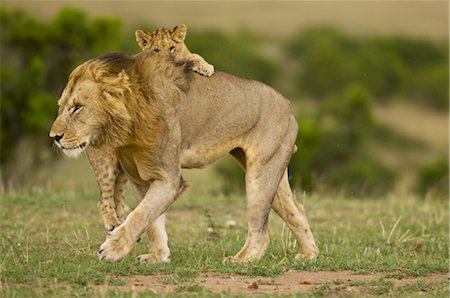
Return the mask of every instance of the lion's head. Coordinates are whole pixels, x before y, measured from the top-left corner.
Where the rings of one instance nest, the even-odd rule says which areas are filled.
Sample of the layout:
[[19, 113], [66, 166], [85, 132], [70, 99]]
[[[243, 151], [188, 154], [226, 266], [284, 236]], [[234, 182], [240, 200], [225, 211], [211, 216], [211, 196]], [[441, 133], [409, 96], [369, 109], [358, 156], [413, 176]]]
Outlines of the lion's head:
[[[88, 145], [106, 144], [114, 147], [125, 141], [131, 130], [132, 121], [126, 106], [125, 96], [130, 89], [130, 80], [125, 70], [132, 62], [128, 56], [117, 54], [91, 60], [79, 66], [73, 71], [58, 103], [58, 115], [52, 126], [49, 134], [56, 144], [67, 156], [77, 158]], [[115, 63], [107, 63], [115, 59]]]
[[189, 63], [177, 63], [170, 57], [162, 57], [151, 52], [143, 52], [133, 56], [117, 53], [109, 54], [90, 60], [79, 66], [73, 71], [58, 103], [58, 115], [52, 126], [49, 134], [59, 148], [69, 157], [78, 157], [88, 145], [96, 146], [105, 145], [112, 148], [141, 143], [148, 147], [158, 135], [162, 135], [166, 125], [162, 119], [165, 110], [178, 104], [181, 94], [188, 92], [192, 76]]

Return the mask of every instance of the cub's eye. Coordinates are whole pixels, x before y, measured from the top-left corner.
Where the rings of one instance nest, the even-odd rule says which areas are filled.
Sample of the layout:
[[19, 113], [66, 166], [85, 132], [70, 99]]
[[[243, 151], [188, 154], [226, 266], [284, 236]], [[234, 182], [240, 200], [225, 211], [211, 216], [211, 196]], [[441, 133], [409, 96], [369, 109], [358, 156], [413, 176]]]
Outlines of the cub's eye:
[[175, 51], [176, 50], [175, 46], [171, 46], [169, 49], [169, 50], [171, 53]]
[[82, 107], [81, 105], [75, 104], [75, 105], [71, 107], [70, 112], [73, 113], [74, 113], [80, 110]]
[[156, 53], [159, 53], [160, 50], [157, 48], [156, 47], [153, 51]]

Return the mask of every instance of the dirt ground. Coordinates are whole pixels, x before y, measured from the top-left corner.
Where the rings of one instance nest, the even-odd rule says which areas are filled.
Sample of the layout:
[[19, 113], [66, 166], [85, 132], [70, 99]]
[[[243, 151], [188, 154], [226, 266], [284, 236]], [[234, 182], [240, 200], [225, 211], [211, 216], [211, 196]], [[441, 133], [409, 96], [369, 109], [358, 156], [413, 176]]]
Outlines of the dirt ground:
[[[233, 294], [279, 294], [302, 293], [310, 292], [324, 284], [331, 284], [327, 291], [330, 293], [365, 293], [368, 286], [356, 285], [360, 282], [368, 282], [381, 280], [394, 282], [395, 287], [403, 286], [414, 282], [420, 279], [426, 281], [432, 282], [445, 281], [449, 279], [448, 274], [433, 274], [428, 276], [417, 278], [412, 277], [402, 278], [385, 278], [384, 273], [370, 274], [365, 275], [353, 273], [349, 271], [321, 271], [315, 272], [290, 270], [275, 278], [267, 277], [233, 275], [211, 272], [205, 272], [200, 274], [192, 280], [192, 284], [198, 285], [215, 293], [222, 292], [227, 292]], [[120, 286], [113, 286], [109, 287], [120, 290], [147, 291], [151, 291], [155, 293], [172, 293], [178, 290], [179, 285], [167, 282], [168, 274], [160, 274], [147, 276], [140, 275], [122, 278], [127, 284]]]

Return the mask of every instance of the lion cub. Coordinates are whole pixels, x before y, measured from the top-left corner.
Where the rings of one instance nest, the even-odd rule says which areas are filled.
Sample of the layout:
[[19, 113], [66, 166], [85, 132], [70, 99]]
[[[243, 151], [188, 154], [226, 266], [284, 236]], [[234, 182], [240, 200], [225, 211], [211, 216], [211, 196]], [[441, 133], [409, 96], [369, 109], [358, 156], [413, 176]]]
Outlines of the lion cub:
[[164, 54], [165, 55], [167, 54], [171, 56], [177, 61], [182, 61], [184, 60], [193, 62], [192, 70], [204, 76], [210, 77], [214, 72], [214, 66], [205, 61], [200, 55], [191, 53], [186, 46], [184, 42], [187, 32], [187, 26], [183, 24], [170, 29], [162, 28], [157, 28], [154, 32], [150, 33], [138, 30], [135, 33], [136, 40], [143, 51], [151, 51]]

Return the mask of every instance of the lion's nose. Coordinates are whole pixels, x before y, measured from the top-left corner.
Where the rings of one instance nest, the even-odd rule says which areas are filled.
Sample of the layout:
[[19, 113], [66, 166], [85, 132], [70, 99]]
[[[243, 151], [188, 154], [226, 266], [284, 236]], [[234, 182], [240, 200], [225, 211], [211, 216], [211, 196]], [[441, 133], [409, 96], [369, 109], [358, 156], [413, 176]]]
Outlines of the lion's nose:
[[62, 139], [64, 134], [60, 134], [62, 135], [54, 135], [53, 137], [54, 141], [58, 142]]

